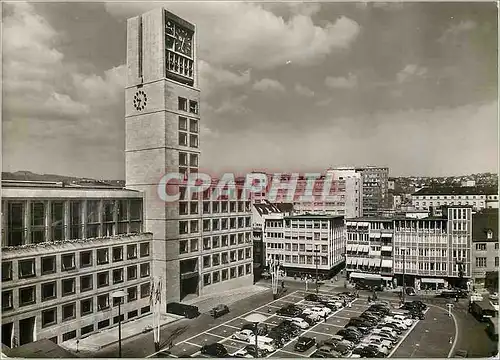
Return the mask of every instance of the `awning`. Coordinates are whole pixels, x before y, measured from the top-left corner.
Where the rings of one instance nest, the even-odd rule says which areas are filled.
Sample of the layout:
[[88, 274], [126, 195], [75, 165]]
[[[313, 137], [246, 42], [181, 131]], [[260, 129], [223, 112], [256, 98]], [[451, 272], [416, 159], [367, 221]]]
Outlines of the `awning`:
[[367, 222], [361, 222], [363, 223], [358, 223], [358, 225], [364, 227], [368, 227], [369, 225], [369, 223]]
[[352, 222], [346, 222], [346, 226], [353, 226], [354, 223]]
[[368, 252], [369, 250], [369, 246], [367, 245], [360, 245], [360, 247], [358, 251], [363, 252]]
[[370, 233], [369, 236], [371, 238], [378, 238], [380, 234]]
[[422, 278], [421, 281], [423, 283], [432, 283], [436, 284], [440, 283], [444, 283], [444, 279], [436, 278]]
[[384, 259], [382, 259], [381, 266], [383, 268], [392, 268], [392, 260]]
[[382, 276], [382, 280], [388, 281], [392, 281], [392, 277], [388, 277]]
[[393, 237], [393, 234], [391, 233], [384, 233], [383, 232], [382, 237], [391, 238]]
[[371, 260], [370, 262], [370, 266], [376, 267], [380, 267], [380, 259], [375, 258], [373, 259], [369, 259]]
[[346, 258], [346, 265], [348, 265], [352, 264], [352, 258]]
[[392, 246], [381, 246], [381, 251], [392, 251]]
[[381, 275], [379, 274], [358, 273], [357, 273], [351, 273], [350, 276], [351, 279], [359, 279], [376, 280], [381, 280]]
[[364, 266], [368, 266], [369, 264], [369, 259], [367, 258], [363, 258], [363, 264]]
[[356, 258], [351, 258], [351, 265], [352, 265], [356, 266], [358, 261], [358, 259]]
[[356, 244], [353, 244], [352, 247], [352, 251], [356, 252], [357, 250], [358, 252], [358, 246], [360, 245]]

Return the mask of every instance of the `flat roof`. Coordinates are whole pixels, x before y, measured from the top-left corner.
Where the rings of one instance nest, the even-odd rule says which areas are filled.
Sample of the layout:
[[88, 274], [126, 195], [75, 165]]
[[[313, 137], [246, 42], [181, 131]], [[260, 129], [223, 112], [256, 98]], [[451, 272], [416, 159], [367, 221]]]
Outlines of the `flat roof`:
[[304, 220], [309, 219], [316, 219], [320, 220], [324, 219], [327, 220], [344, 218], [344, 216], [340, 215], [319, 214], [304, 214], [300, 215], [297, 215], [287, 216], [283, 218], [288, 219], [294, 220], [295, 219], [299, 220], [304, 219]]
[[437, 186], [431, 187], [425, 187], [414, 193], [413, 196], [436, 195], [483, 195], [498, 194], [498, 189], [493, 187], [476, 186], [470, 187], [463, 187]]
[[82, 199], [89, 198], [143, 198], [143, 193], [139, 191], [130, 189], [107, 187], [109, 188], [65, 187], [2, 187], [2, 197], [7, 199], [12, 198], [82, 198]]

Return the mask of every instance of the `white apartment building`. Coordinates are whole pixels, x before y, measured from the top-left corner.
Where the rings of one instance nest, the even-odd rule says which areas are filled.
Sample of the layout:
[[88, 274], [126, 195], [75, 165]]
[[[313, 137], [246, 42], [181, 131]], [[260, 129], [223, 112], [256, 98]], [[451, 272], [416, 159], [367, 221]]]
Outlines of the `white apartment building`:
[[426, 188], [423, 188], [416, 192], [412, 196], [412, 205], [418, 210], [426, 210], [431, 207], [450, 206], [472, 206], [473, 211], [479, 211], [483, 209], [494, 208], [498, 208], [498, 190], [494, 188], [474, 187], [430, 187]]
[[344, 220], [343, 216], [315, 215], [309, 215], [284, 216], [276, 215], [276, 219], [266, 219], [264, 241], [266, 265], [272, 260], [279, 261], [288, 276], [304, 274], [310, 274], [314, 276], [317, 267], [319, 275], [330, 277], [335, 274], [343, 267], [345, 250]]

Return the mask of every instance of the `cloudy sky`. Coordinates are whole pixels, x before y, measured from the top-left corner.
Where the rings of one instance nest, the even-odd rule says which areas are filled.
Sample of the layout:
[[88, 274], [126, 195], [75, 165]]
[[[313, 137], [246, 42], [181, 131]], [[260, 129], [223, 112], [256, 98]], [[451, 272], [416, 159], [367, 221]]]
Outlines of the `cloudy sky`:
[[442, 176], [497, 170], [498, 159], [497, 90], [497, 11], [495, 3], [245, 3], [241, 2], [179, 3], [3, 3], [3, 171], [29, 170], [34, 172], [118, 179], [124, 179], [124, 102], [126, 38], [126, 19], [162, 5], [197, 25], [199, 44], [202, 132], [202, 166], [213, 171], [266, 169], [274, 171], [320, 171], [329, 166], [374, 164], [389, 166], [392, 175]]

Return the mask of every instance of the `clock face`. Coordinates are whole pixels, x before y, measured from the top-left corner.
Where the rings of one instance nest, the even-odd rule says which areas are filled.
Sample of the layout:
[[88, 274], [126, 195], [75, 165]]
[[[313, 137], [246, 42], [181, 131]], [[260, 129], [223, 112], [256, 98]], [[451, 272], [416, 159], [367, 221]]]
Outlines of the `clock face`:
[[135, 96], [134, 94], [133, 102], [134, 108], [139, 111], [140, 111], [144, 110], [147, 104], [147, 97], [144, 91], [140, 90], [136, 92]]
[[192, 45], [193, 35], [192, 31], [188, 30], [181, 26], [175, 23], [170, 20], [167, 20], [166, 25], [166, 35], [167, 33], [166, 41], [166, 47], [186, 56], [192, 57]]

